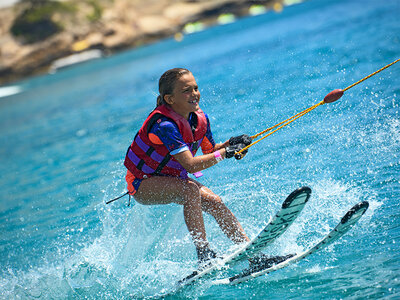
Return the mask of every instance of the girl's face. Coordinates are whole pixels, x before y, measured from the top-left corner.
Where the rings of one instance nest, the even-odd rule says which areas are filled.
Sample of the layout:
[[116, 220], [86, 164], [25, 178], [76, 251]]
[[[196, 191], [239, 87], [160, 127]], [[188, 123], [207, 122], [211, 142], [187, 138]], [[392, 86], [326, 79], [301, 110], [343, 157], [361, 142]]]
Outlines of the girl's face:
[[165, 95], [165, 99], [167, 103], [171, 106], [174, 111], [182, 116], [187, 119], [188, 119], [190, 113], [197, 111], [200, 107], [199, 108], [200, 93], [198, 89], [198, 86], [193, 75], [190, 72], [181, 76], [176, 82], [175, 86], [171, 95]]

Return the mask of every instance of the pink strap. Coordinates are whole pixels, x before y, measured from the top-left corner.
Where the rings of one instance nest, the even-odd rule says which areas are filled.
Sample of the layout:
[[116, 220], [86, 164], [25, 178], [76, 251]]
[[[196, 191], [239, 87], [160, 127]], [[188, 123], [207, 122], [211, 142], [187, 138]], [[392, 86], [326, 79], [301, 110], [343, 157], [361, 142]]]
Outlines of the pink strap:
[[195, 173], [192, 174], [197, 178], [198, 178], [204, 175], [203, 174], [201, 171], [199, 171]]
[[214, 154], [214, 156], [218, 163], [219, 162], [223, 160], [223, 159], [219, 151], [215, 151]]

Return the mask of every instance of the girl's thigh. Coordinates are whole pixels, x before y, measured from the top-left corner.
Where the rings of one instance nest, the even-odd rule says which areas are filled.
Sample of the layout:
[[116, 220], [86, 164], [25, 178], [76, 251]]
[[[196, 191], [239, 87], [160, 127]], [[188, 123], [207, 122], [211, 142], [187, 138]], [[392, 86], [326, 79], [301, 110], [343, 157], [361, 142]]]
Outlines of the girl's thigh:
[[164, 204], [175, 203], [183, 205], [188, 197], [200, 197], [200, 188], [192, 179], [183, 179], [176, 177], [157, 176], [153, 176], [142, 181], [137, 192], [135, 193], [134, 197], [136, 201], [142, 204], [147, 205]]

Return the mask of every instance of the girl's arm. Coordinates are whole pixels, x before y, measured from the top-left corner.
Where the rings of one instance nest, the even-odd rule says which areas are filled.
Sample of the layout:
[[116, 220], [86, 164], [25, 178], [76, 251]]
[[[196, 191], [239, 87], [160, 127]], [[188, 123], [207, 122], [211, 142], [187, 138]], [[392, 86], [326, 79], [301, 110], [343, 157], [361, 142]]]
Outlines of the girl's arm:
[[[214, 153], [205, 154], [200, 156], [193, 157], [192, 153], [189, 151], [185, 151], [174, 155], [174, 158], [190, 173], [195, 173], [203, 170], [215, 165], [218, 161]], [[225, 146], [226, 142], [222, 144], [218, 144], [213, 148], [219, 152], [222, 158], [225, 158], [226, 153]], [[216, 149], [217, 145], [220, 147]]]
[[223, 143], [215, 144], [214, 149], [214, 151], [216, 151], [227, 147], [230, 146], [229, 141], [228, 139], [227, 141]]

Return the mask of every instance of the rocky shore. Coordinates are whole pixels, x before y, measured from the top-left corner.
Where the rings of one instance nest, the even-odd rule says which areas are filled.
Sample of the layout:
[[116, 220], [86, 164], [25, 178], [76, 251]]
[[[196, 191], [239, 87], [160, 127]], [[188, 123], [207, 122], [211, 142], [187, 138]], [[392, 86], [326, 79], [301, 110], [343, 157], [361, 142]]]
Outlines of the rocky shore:
[[16, 80], [37, 74], [47, 72], [54, 61], [72, 54], [93, 49], [98, 49], [108, 54], [154, 42], [163, 38], [174, 37], [178, 40], [188, 33], [209, 26], [251, 14], [256, 14], [272, 9], [279, 12], [282, 8], [283, 0], [260, 0], [256, 1], [235, 0], [93, 0], [82, 1], [70, 0], [62, 3], [73, 1], [75, 9], [74, 13], [54, 14], [51, 18], [62, 24], [62, 30], [53, 35], [42, 40], [29, 43], [24, 42], [12, 35], [10, 30], [16, 17], [23, 8], [23, 3], [18, 3], [13, 6], [0, 9], [0, 84], [6, 84]]

